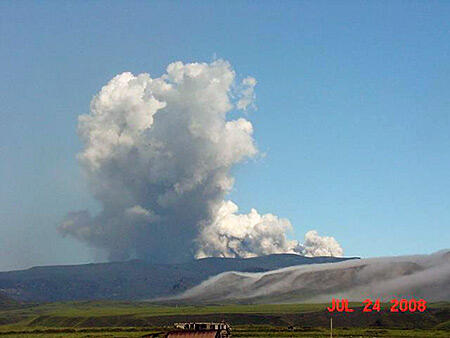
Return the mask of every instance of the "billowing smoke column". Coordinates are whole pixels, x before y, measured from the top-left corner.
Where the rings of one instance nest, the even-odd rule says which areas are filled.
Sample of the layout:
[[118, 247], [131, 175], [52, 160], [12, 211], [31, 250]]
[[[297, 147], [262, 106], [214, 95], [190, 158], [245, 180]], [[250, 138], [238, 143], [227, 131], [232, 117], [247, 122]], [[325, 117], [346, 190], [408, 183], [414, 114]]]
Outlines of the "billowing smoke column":
[[305, 241], [303, 244], [303, 249], [302, 251], [305, 256], [313, 257], [318, 256], [333, 256], [338, 257], [343, 255], [343, 249], [336, 240], [332, 237], [328, 237], [326, 236], [322, 237], [318, 235], [317, 231], [313, 230], [309, 231], [305, 234]]
[[292, 229], [290, 222], [270, 214], [261, 215], [254, 209], [248, 214], [238, 214], [238, 206], [224, 198], [233, 186], [233, 178], [230, 174], [231, 166], [258, 154], [252, 135], [253, 125], [243, 117], [228, 121], [227, 114], [232, 111], [243, 111], [254, 105], [254, 87], [257, 81], [249, 76], [239, 84], [235, 84], [235, 74], [229, 63], [219, 60], [208, 64], [174, 62], [167, 67], [167, 73], [158, 78], [151, 78], [149, 74], [134, 75], [125, 72], [113, 78], [92, 100], [90, 114], [79, 116], [79, 134], [85, 147], [78, 157], [94, 196], [101, 203], [103, 210], [93, 218], [87, 211], [70, 212], [58, 229], [65, 235], [70, 235], [93, 246], [106, 249], [112, 260], [122, 260], [133, 256], [161, 262], [175, 262], [204, 256], [245, 257], [265, 254], [290, 252], [311, 255], [342, 255], [342, 249], [332, 237], [321, 240], [315, 232], [313, 240], [307, 240], [304, 247], [294, 240], [287, 240], [286, 232]]

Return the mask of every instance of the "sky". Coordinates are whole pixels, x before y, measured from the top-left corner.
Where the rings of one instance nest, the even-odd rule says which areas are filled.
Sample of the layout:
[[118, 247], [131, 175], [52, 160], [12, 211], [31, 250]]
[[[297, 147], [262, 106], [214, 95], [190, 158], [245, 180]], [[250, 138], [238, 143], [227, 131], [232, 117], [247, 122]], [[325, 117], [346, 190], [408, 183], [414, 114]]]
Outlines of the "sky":
[[320, 1], [214, 1], [145, 1], [49, 2], [1, 1], [0, 6], [0, 209], [0, 270], [18, 269], [36, 265], [85, 263], [98, 260], [99, 252], [73, 239], [61, 237], [55, 229], [67, 212], [78, 209], [98, 210], [99, 204], [90, 195], [75, 156], [82, 148], [76, 132], [77, 116], [88, 113], [91, 99], [112, 77], [125, 71], [161, 76], [170, 62], [209, 62], [219, 58], [229, 61], [239, 77], [252, 76], [258, 81], [255, 89], [257, 110], [249, 112], [247, 117], [254, 125], [256, 145], [264, 155], [233, 168], [236, 182], [230, 197], [246, 213], [253, 207], [264, 213], [270, 212], [290, 220], [294, 228], [291, 237], [301, 240], [306, 231], [316, 229], [320, 234], [335, 237], [343, 247], [346, 256], [369, 257], [429, 253], [450, 247], [450, 98], [448, 86], [450, 75], [450, 4], [444, 1], [348, 2]]

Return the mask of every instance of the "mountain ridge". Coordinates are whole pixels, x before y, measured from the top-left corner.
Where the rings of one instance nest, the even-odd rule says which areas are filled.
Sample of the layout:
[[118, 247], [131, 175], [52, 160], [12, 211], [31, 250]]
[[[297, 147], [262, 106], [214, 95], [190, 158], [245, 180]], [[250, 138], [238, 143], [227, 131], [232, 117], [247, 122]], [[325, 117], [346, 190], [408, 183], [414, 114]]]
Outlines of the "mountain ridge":
[[99, 263], [93, 263], [74, 265], [39, 266], [23, 270], [0, 272], [0, 291], [12, 298], [23, 301], [61, 301], [107, 299], [137, 300], [177, 295], [211, 277], [218, 274], [229, 271], [248, 272], [264, 272], [290, 266], [340, 262], [351, 259], [359, 259], [355, 257], [340, 258], [336, 257], [308, 257], [292, 254], [275, 254], [250, 258], [226, 258], [212, 257], [175, 264], [157, 264], [142, 260], [133, 260], [121, 262]]

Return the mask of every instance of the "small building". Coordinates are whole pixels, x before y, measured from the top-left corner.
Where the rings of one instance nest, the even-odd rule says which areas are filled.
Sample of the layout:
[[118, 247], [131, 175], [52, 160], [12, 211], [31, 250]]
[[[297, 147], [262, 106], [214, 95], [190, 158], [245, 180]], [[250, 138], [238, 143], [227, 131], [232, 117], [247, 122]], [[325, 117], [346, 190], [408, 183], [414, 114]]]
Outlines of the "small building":
[[231, 329], [230, 325], [224, 322], [190, 322], [186, 323], [174, 323], [175, 330], [167, 333], [166, 337], [169, 338], [195, 337], [198, 338], [227, 338], [231, 337]]

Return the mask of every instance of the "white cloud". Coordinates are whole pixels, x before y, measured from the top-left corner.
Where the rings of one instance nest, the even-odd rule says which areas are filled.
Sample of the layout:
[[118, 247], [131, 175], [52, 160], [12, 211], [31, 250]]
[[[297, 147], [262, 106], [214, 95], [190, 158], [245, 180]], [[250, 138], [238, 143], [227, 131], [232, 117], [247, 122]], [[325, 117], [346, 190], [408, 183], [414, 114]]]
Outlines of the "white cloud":
[[305, 234], [305, 240], [303, 244], [303, 248], [302, 253], [306, 256], [312, 257], [319, 256], [334, 256], [338, 257], [343, 256], [343, 249], [336, 240], [332, 237], [322, 237], [318, 235], [317, 231], [313, 230], [309, 231]]
[[274, 215], [270, 214], [260, 215], [254, 208], [247, 214], [238, 214], [238, 206], [231, 201], [224, 201], [215, 215], [213, 221], [204, 228], [200, 235], [198, 240], [200, 249], [197, 254], [198, 258], [209, 256], [234, 257], [250, 257], [278, 253], [299, 253], [300, 247], [296, 240], [287, 240], [286, 233], [292, 230], [291, 223], [286, 219], [281, 219]]

